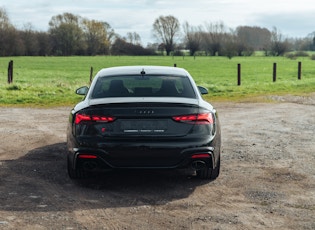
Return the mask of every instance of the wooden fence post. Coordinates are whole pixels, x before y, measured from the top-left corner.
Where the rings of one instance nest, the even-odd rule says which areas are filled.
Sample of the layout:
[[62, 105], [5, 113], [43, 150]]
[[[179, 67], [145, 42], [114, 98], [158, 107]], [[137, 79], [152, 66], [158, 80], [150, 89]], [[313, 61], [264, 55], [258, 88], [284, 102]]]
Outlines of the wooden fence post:
[[237, 79], [237, 85], [240, 86], [241, 84], [241, 64], [238, 64]]
[[300, 62], [298, 62], [298, 80], [301, 80], [301, 74], [302, 70], [301, 72], [302, 68], [302, 63]]
[[277, 63], [273, 63], [273, 82], [276, 82], [277, 72]]
[[11, 60], [8, 65], [8, 82], [10, 85], [13, 81], [13, 60]]
[[93, 67], [91, 67], [90, 70], [90, 85], [93, 79]]
[[174, 67], [177, 67], [177, 64], [175, 62]]

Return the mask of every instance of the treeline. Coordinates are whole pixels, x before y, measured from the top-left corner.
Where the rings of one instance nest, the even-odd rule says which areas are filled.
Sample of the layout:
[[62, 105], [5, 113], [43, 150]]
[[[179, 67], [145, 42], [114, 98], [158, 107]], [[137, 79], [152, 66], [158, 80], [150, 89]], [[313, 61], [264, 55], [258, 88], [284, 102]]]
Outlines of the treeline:
[[287, 38], [283, 36], [279, 30], [275, 27], [271, 31], [265, 28], [245, 26], [240, 26], [233, 30], [225, 26], [223, 22], [207, 23], [203, 26], [191, 26], [187, 21], [180, 25], [179, 21], [174, 16], [161, 16], [155, 20], [152, 26], [152, 32], [156, 41], [148, 44], [145, 48], [141, 43], [141, 38], [139, 34], [135, 32], [130, 32], [123, 36], [117, 34], [111, 26], [106, 22], [87, 19], [80, 16], [69, 13], [64, 13], [59, 15], [53, 16], [49, 22], [49, 27], [47, 32], [41, 32], [34, 30], [30, 24], [25, 25], [22, 30], [14, 27], [11, 23], [4, 8], [0, 8], [0, 56], [59, 56], [82, 55], [155, 55], [159, 54], [176, 55], [181, 55], [188, 50], [190, 55], [226, 56], [230, 58], [234, 56], [248, 56], [252, 55], [254, 51], [264, 51], [265, 55], [279, 56], [284, 54], [289, 51], [302, 51], [315, 50], [315, 32], [311, 33], [306, 38], [300, 39]]
[[52, 56], [89, 55], [150, 55], [155, 53], [152, 50], [143, 48], [140, 44], [141, 43], [140, 36], [136, 33], [129, 33], [123, 38], [116, 34], [113, 28], [106, 22], [91, 20], [69, 13], [53, 16], [49, 22], [49, 28], [47, 32], [40, 32], [33, 30], [30, 24], [25, 25], [23, 30], [16, 29], [11, 23], [4, 9], [0, 9], [0, 56]]

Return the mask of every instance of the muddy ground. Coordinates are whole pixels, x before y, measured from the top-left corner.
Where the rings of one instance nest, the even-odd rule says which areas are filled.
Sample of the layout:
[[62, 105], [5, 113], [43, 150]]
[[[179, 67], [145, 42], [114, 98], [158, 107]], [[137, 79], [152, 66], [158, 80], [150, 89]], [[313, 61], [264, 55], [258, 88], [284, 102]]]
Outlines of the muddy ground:
[[0, 229], [177, 229], [315, 229], [315, 96], [310, 97], [278, 96], [269, 98], [274, 103], [216, 103], [222, 124], [223, 146], [221, 174], [217, 180], [212, 182], [200, 180], [182, 171], [154, 172], [147, 171], [111, 172], [86, 181], [74, 182], [68, 178], [66, 168], [66, 137], [65, 132], [69, 108], [38, 109], [14, 108], [0, 108]]

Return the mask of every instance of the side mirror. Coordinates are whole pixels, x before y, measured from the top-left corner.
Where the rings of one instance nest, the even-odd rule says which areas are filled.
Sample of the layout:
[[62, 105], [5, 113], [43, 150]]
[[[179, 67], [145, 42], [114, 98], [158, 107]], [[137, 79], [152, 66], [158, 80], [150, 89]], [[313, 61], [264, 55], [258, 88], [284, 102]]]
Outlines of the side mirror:
[[199, 91], [202, 95], [207, 94], [208, 94], [208, 90], [204, 87], [200, 86], [197, 86], [199, 90]]
[[89, 88], [86, 86], [84, 86], [79, 88], [75, 91], [76, 93], [76, 94], [85, 96], [88, 92]]

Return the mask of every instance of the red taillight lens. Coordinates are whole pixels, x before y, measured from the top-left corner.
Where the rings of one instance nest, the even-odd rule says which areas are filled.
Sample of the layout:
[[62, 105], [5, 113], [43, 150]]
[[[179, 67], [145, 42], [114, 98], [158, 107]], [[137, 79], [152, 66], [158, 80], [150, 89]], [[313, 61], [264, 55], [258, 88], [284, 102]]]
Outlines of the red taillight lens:
[[206, 154], [195, 154], [190, 157], [193, 159], [208, 158], [210, 158], [210, 155], [205, 153]]
[[91, 117], [88, 115], [80, 114], [76, 114], [75, 120], [75, 124], [78, 124], [83, 121], [91, 121]]
[[82, 114], [78, 113], [77, 115], [76, 113], [75, 120], [75, 124], [78, 124], [85, 121], [100, 122], [113, 122], [115, 119], [115, 117], [109, 116], [92, 115], [90, 115]]
[[92, 117], [91, 115], [92, 121], [103, 122], [112, 122], [116, 119], [114, 117], [108, 116], [97, 116], [93, 115]]
[[174, 121], [188, 123], [205, 124], [213, 124], [214, 122], [213, 117], [211, 113], [204, 113], [200, 114], [184, 115], [177, 116], [174, 116], [173, 119]]
[[81, 154], [77, 156], [79, 157], [77, 158], [84, 159], [97, 159], [97, 156], [89, 154]]

